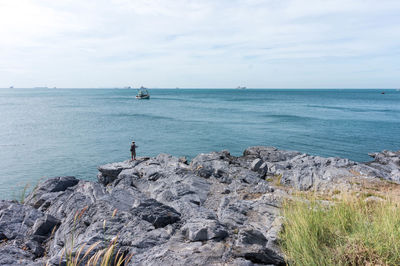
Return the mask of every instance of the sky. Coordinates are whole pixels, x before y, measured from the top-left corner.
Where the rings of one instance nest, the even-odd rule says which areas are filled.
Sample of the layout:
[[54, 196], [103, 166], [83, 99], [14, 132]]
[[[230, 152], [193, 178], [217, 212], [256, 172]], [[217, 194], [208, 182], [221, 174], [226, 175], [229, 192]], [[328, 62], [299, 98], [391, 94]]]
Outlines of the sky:
[[152, 88], [234, 88], [238, 86], [246, 86], [250, 88], [400, 88], [400, 0], [166, 0], [0, 0], [0, 87], [36, 87], [40, 86], [72, 88], [138, 87], [143, 85]]

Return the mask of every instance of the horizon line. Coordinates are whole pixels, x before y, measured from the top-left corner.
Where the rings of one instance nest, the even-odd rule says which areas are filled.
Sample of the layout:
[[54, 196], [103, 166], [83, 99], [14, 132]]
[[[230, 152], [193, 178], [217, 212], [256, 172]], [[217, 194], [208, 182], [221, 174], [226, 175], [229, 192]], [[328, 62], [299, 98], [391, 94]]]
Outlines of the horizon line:
[[[243, 89], [239, 88], [227, 87], [144, 87], [150, 89], [173, 89], [177, 90], [182, 89], [205, 89], [228, 90], [238, 90], [242, 91], [247, 90], [255, 90], [259, 89], [270, 90], [290, 90], [303, 89], [316, 90], [320, 89], [321, 90], [325, 89], [342, 90], [350, 90], [354, 89], [367, 90], [399, 90], [400, 88], [393, 88], [395, 87], [389, 88], [386, 87], [376, 88], [349, 87], [348, 88], [342, 87], [295, 87], [276, 88], [270, 87], [247, 87]], [[136, 88], [132, 87], [77, 87], [48, 87], [44, 86], [42, 87], [0, 87], [0, 89], [48, 89], [52, 90], [57, 89], [109, 89], [130, 90], [135, 90], [140, 89], [140, 87]]]

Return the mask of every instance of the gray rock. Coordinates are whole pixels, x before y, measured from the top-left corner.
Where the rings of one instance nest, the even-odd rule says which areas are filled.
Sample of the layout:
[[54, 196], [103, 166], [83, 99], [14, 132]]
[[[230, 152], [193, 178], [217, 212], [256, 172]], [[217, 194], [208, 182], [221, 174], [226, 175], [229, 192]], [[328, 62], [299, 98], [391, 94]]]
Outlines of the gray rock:
[[72, 176], [66, 176], [64, 177], [57, 177], [49, 179], [39, 184], [33, 191], [25, 200], [25, 203], [33, 206], [36, 208], [40, 208], [44, 204], [53, 200], [56, 196], [60, 194], [69, 188], [73, 187], [79, 183], [79, 180]]
[[213, 176], [225, 182], [226, 182], [228, 176], [230, 172], [229, 166], [233, 163], [234, 159], [226, 150], [221, 152], [215, 152], [208, 154], [201, 154], [195, 157], [192, 161], [190, 165], [191, 169], [193, 169], [197, 175], [206, 178]]
[[274, 190], [270, 185], [269, 187], [268, 183], [262, 180], [258, 182], [258, 183], [255, 187], [251, 187], [249, 190], [249, 192], [254, 194], [255, 193], [265, 194], [266, 193], [270, 193], [274, 192]]
[[5, 201], [0, 201], [0, 233], [3, 239], [11, 240], [16, 239], [23, 240], [27, 234], [28, 236], [29, 229], [34, 225], [36, 221], [44, 216], [44, 214], [30, 206], [20, 204], [15, 202]]
[[108, 246], [117, 235], [116, 249], [126, 255], [134, 253], [134, 258], [128, 265], [283, 265], [284, 261], [279, 246], [279, 233], [282, 226], [279, 208], [283, 199], [290, 196], [279, 186], [287, 186], [303, 190], [313, 189], [318, 190], [335, 188], [354, 175], [367, 178], [382, 178], [399, 182], [399, 152], [386, 152], [370, 154], [375, 160], [367, 163], [358, 163], [345, 159], [314, 156], [292, 151], [284, 151], [271, 147], [257, 147], [247, 148], [242, 156], [236, 157], [225, 151], [197, 155], [188, 166], [186, 160], [166, 154], [160, 154], [153, 158], [140, 158], [136, 161], [127, 161], [99, 166], [98, 182], [78, 180], [72, 177], [59, 177], [42, 182], [27, 198], [25, 205], [8, 201], [0, 201], [0, 265], [43, 265], [47, 262], [56, 266], [60, 260], [65, 262], [65, 249], [74, 252], [81, 248], [84, 254], [93, 243], [98, 245], [90, 254]]
[[224, 197], [221, 201], [217, 214], [220, 221], [224, 224], [231, 228], [235, 228], [239, 227], [244, 224], [248, 219], [247, 214], [251, 211], [252, 207], [251, 206], [251, 202], [249, 201], [238, 200], [232, 196], [228, 197]]
[[241, 230], [239, 233], [238, 239], [234, 248], [234, 252], [238, 257], [242, 257], [254, 263], [268, 264], [279, 265], [285, 265], [283, 257], [272, 250], [266, 247], [268, 240], [260, 231], [252, 229], [245, 230]]
[[221, 240], [227, 237], [228, 233], [224, 227], [215, 220], [206, 220], [202, 219], [197, 221], [190, 221], [186, 223], [182, 229], [183, 234], [188, 240], [193, 241], [200, 241], [217, 240]]
[[[45, 249], [42, 244], [42, 243], [48, 239], [51, 230], [60, 222], [53, 217], [45, 214], [37, 210], [30, 206], [8, 201], [0, 201], [0, 261], [0, 265], [26, 265], [32, 262], [33, 264], [33, 259], [43, 256]], [[2, 241], [6, 241], [5, 245], [1, 244]]]
[[44, 254], [45, 250], [41, 243], [41, 240], [40, 242], [31, 240], [29, 240], [25, 243], [25, 247], [28, 248], [35, 257], [42, 257]]
[[99, 173], [97, 177], [99, 182], [104, 185], [106, 185], [113, 182], [118, 176], [121, 172], [122, 170], [134, 168], [136, 166], [148, 160], [150, 158], [138, 158], [137, 160], [133, 161], [129, 160], [122, 162], [103, 165], [98, 167]]
[[375, 177], [382, 178], [391, 181], [395, 182], [400, 183], [400, 151], [396, 151], [398, 152], [384, 150], [383, 152], [377, 153], [372, 153], [368, 154], [374, 159], [374, 161], [365, 163], [365, 165], [360, 172], [363, 170], [369, 174]]
[[31, 230], [32, 230], [32, 235], [43, 236], [49, 236], [56, 228], [60, 223], [60, 220], [59, 220], [54, 217], [50, 215], [47, 214], [42, 217], [36, 220]]
[[254, 159], [254, 160], [251, 164], [251, 169], [252, 171], [256, 171], [257, 172], [262, 164], [263, 164], [263, 161], [261, 159], [257, 158], [258, 159]]
[[176, 210], [157, 201], [153, 199], [149, 199], [139, 204], [133, 211], [135, 215], [146, 221], [150, 222], [156, 228], [164, 227], [168, 225], [180, 221], [180, 214]]
[[245, 157], [249, 157], [254, 158], [254, 157], [261, 158], [263, 161], [274, 162], [286, 161], [291, 159], [301, 154], [300, 152], [279, 150], [277, 148], [273, 147], [256, 146], [254, 147], [250, 147], [246, 149], [243, 153]]
[[260, 166], [258, 170], [256, 171], [262, 176], [260, 177], [265, 177], [267, 175], [268, 171], [268, 164], [267, 162], [263, 162]]
[[58, 177], [47, 180], [46, 180], [40, 188], [40, 190], [42, 190], [48, 192], [56, 192], [65, 191], [67, 188], [75, 186], [80, 181], [75, 178], [76, 177], [70, 176], [67, 176], [63, 177]]
[[27, 265], [33, 263], [34, 255], [29, 252], [22, 249], [16, 246], [12, 245], [4, 245], [0, 246], [0, 265], [22, 265], [20, 266]]

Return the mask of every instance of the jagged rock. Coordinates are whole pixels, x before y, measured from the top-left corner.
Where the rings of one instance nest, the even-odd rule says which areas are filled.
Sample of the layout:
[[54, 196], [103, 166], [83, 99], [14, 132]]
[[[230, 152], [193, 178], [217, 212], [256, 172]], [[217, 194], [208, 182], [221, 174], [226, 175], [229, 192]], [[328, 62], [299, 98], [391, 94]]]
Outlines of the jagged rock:
[[261, 265], [257, 263], [255, 264], [252, 262], [243, 258], [235, 258], [234, 261], [231, 262], [230, 265], [237, 266], [254, 266]]
[[38, 209], [45, 204], [44, 208], [46, 208], [46, 202], [52, 202], [56, 196], [60, 194], [67, 189], [76, 185], [79, 183], [79, 180], [72, 176], [66, 176], [64, 177], [56, 177], [45, 181], [37, 186], [29, 196], [25, 199], [25, 203], [30, 205]]
[[33, 264], [34, 255], [29, 252], [22, 249], [14, 245], [4, 245], [0, 246], [0, 265], [20, 265], [20, 266]]
[[195, 157], [192, 161], [190, 165], [193, 170], [200, 176], [206, 178], [213, 176], [217, 178], [222, 179], [227, 177], [229, 173], [229, 167], [232, 162], [232, 158], [226, 150], [221, 152], [215, 152], [208, 154], [201, 154]]
[[395, 182], [400, 183], [400, 151], [395, 152], [386, 150], [379, 153], [372, 153], [368, 154], [374, 159], [374, 161], [366, 163], [366, 165], [376, 170], [372, 171], [375, 177], [383, 178], [384, 179]]
[[25, 247], [28, 248], [35, 257], [42, 257], [44, 254], [45, 250], [41, 242], [43, 241], [37, 241], [29, 240], [25, 243]]
[[143, 202], [138, 206], [134, 209], [134, 213], [139, 217], [144, 220], [150, 222], [156, 228], [164, 227], [169, 224], [172, 224], [180, 220], [180, 214], [174, 209], [170, 207], [164, 205], [153, 199], [150, 199]]
[[79, 181], [75, 177], [71, 176], [68, 176], [64, 177], [58, 177], [47, 180], [46, 180], [40, 188], [41, 191], [52, 192], [57, 192], [64, 191], [68, 188], [76, 185]]
[[[384, 152], [371, 154], [375, 161], [364, 163], [358, 163], [339, 158], [326, 158], [268, 147], [257, 146], [246, 149], [241, 157], [236, 157], [225, 151], [197, 155], [188, 166], [187, 160], [166, 154], [160, 154], [153, 158], [139, 158], [135, 161], [127, 161], [99, 166], [98, 182], [78, 180], [73, 177], [59, 177], [42, 182], [27, 198], [24, 205], [8, 201], [0, 201], [0, 265], [14, 264], [25, 265], [58, 265], [60, 261], [65, 262], [66, 249], [74, 253], [82, 247], [82, 255], [87, 251], [92, 253], [108, 246], [117, 235], [116, 248], [124, 254], [134, 254], [134, 258], [128, 265], [283, 265], [284, 261], [279, 246], [279, 234], [282, 224], [279, 210], [283, 198], [291, 197], [286, 191], [292, 188], [304, 190], [313, 189], [317, 190], [339, 188], [340, 182], [354, 175], [367, 178], [382, 178], [399, 183], [399, 152]], [[96, 249], [90, 251], [89, 247], [97, 243]], [[371, 196], [367, 201], [379, 201]], [[72, 238], [75, 246], [70, 247]]]
[[27, 236], [30, 229], [35, 223], [39, 219], [45, 216], [43, 213], [37, 210], [30, 206], [20, 204], [16, 202], [4, 201], [0, 201], [0, 233], [3, 237], [3, 239], [11, 240], [16, 239], [23, 239]]
[[250, 201], [238, 200], [231, 196], [228, 197], [224, 197], [221, 201], [217, 214], [220, 221], [231, 228], [236, 228], [244, 224], [248, 219], [247, 214], [251, 211], [252, 207], [251, 206]]
[[118, 176], [122, 170], [134, 168], [136, 166], [149, 159], [149, 158], [144, 157], [146, 158], [138, 158], [138, 159], [134, 161], [128, 160], [123, 162], [106, 164], [98, 167], [99, 173], [97, 177], [99, 182], [104, 185], [106, 185], [113, 182]]
[[267, 182], [263, 181], [259, 181], [257, 185], [249, 189], [249, 192], [254, 194], [257, 193], [261, 194], [270, 193], [274, 192], [274, 189], [270, 186], [269, 186]]
[[251, 164], [251, 169], [252, 171], [256, 171], [257, 172], [262, 164], [263, 164], [263, 161], [261, 159], [257, 158], [258, 159], [254, 159], [254, 160]]
[[227, 251], [227, 247], [221, 242], [208, 241], [204, 243], [196, 241], [197, 242], [181, 242], [175, 241], [156, 248], [151, 249], [146, 253], [142, 253], [135, 255], [136, 262], [131, 263], [131, 265], [176, 265], [180, 266], [187, 265], [224, 265], [227, 259], [224, 259], [224, 255]]
[[260, 166], [257, 171], [261, 176], [261, 177], [265, 177], [268, 172], [268, 164], [267, 162], [263, 162]]
[[[43, 256], [45, 250], [42, 244], [48, 238], [51, 231], [59, 222], [58, 220], [37, 210], [30, 206], [8, 201], [0, 201], [0, 265], [26, 265], [32, 262], [35, 258]], [[2, 241], [6, 241], [7, 245], [1, 245]]]
[[202, 219], [197, 221], [190, 221], [186, 223], [182, 230], [183, 234], [188, 240], [193, 241], [207, 241], [212, 239], [215, 240], [221, 240], [227, 237], [228, 233], [224, 227], [215, 220], [206, 220]]
[[254, 147], [250, 147], [245, 150], [243, 154], [246, 157], [257, 158], [261, 158], [263, 161], [274, 162], [286, 161], [291, 159], [301, 154], [300, 152], [279, 150], [277, 148], [273, 147], [256, 146]]
[[239, 232], [238, 239], [234, 248], [234, 252], [238, 257], [242, 257], [255, 263], [267, 264], [280, 265], [285, 265], [283, 257], [272, 250], [266, 247], [268, 241], [266, 237], [259, 231], [254, 229], [244, 229]]
[[56, 226], [60, 224], [60, 220], [59, 220], [54, 217], [50, 215], [46, 214], [44, 217], [37, 219], [34, 224], [31, 230], [32, 230], [32, 235], [42, 236], [46, 236], [50, 235], [53, 230], [54, 230]]
[[294, 187], [301, 190], [307, 190], [318, 185], [322, 182], [331, 181], [332, 179], [345, 177], [351, 175], [348, 168], [356, 164], [355, 163], [346, 159], [334, 158], [324, 158], [317, 156], [311, 156], [306, 154], [302, 154], [298, 152], [286, 151], [282, 151], [272, 147], [250, 147], [243, 153], [251, 158], [257, 157], [265, 162], [260, 166], [258, 170], [261, 176], [269, 174], [271, 176], [281, 176], [281, 183], [287, 185]]

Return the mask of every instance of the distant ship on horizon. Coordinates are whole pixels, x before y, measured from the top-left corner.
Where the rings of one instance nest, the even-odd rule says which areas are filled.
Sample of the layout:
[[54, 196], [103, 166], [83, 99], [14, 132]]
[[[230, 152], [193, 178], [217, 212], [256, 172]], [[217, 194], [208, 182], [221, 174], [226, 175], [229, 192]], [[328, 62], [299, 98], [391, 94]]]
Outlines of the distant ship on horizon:
[[246, 89], [246, 87], [244, 86], [239, 86], [235, 89]]

